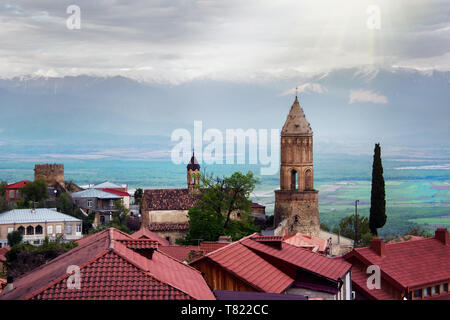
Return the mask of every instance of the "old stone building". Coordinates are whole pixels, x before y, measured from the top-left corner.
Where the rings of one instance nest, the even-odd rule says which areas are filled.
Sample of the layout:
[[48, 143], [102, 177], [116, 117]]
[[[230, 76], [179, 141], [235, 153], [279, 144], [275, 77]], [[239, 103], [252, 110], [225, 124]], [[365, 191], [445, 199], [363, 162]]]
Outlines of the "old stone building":
[[54, 186], [56, 185], [65, 186], [64, 169], [64, 164], [36, 164], [34, 171], [34, 180], [42, 179], [45, 180], [48, 186]]
[[280, 190], [275, 190], [275, 199], [274, 224], [280, 235], [296, 233], [297, 232], [314, 236], [318, 236], [320, 231], [320, 226], [318, 206], [318, 191], [314, 189], [313, 166], [313, 132], [308, 122], [296, 96], [286, 121], [281, 132], [281, 157], [280, 180]]

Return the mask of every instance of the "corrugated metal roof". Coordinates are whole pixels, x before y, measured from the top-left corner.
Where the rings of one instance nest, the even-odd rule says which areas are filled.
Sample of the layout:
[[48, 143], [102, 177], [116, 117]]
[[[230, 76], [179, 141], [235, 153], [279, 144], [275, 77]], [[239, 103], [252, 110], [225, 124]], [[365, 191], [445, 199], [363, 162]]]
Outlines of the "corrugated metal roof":
[[109, 181], [105, 181], [105, 182], [95, 185], [94, 186], [93, 188], [97, 189], [110, 188], [117, 188], [121, 189], [124, 187], [121, 185], [119, 185]]
[[2, 213], [0, 215], [0, 224], [23, 223], [29, 223], [52, 222], [60, 222], [64, 221], [81, 222], [81, 220], [76, 218], [56, 211], [56, 209], [36, 208], [33, 213], [32, 209], [16, 209]]
[[122, 197], [115, 194], [110, 193], [100, 190], [90, 188], [92, 189], [89, 189], [73, 193], [71, 195], [72, 198], [90, 198], [109, 199], [121, 199]]

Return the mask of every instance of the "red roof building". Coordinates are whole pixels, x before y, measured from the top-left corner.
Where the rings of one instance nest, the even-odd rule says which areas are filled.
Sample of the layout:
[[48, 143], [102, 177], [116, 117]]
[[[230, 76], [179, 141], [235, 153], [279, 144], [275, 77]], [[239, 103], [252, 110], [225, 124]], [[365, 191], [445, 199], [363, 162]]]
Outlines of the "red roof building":
[[152, 240], [157, 242], [162, 246], [167, 246], [171, 244], [165, 239], [156, 234], [157, 233], [152, 232], [147, 228], [144, 227], [132, 234], [131, 237], [134, 239], [145, 239]]
[[[352, 264], [352, 280], [357, 299], [376, 299], [380, 300], [401, 299], [450, 299], [449, 287], [450, 283], [450, 241], [447, 229], [438, 227], [433, 238], [417, 239], [413, 241], [404, 241], [392, 243], [385, 243], [379, 238], [373, 239], [369, 247], [355, 249], [344, 256], [345, 260]], [[367, 273], [368, 266], [378, 266], [380, 271], [380, 288], [368, 289], [375, 283], [370, 280], [368, 286], [368, 279], [374, 271]]]
[[100, 189], [105, 192], [111, 193], [122, 197], [130, 197], [130, 194], [127, 192], [119, 189], [105, 188]]
[[[136, 239], [114, 228], [110, 228], [80, 240], [77, 247], [13, 281], [13, 289], [0, 295], [0, 299], [7, 300], [173, 300], [214, 300], [215, 297], [198, 271], [178, 261], [158, 250], [158, 243], [151, 240], [142, 240]], [[73, 273], [68, 273], [67, 266], [78, 266], [80, 273], [80, 285], [79, 289], [69, 287], [67, 283]]]
[[275, 293], [299, 294], [313, 298], [322, 297], [326, 299], [351, 299], [350, 264], [342, 260], [330, 258], [284, 242], [282, 237], [264, 236], [253, 234], [207, 254], [202, 257], [191, 262], [191, 264], [203, 273], [208, 284], [215, 290], [248, 291]]
[[310, 250], [314, 252], [319, 252], [325, 254], [328, 246], [328, 240], [317, 237], [300, 233], [296, 233], [284, 237], [284, 242], [288, 243], [295, 246], [304, 248]]
[[27, 183], [31, 183], [31, 181], [25, 180], [24, 180], [6, 186], [6, 200], [9, 201], [16, 201], [20, 200], [24, 198], [24, 196], [21, 191], [21, 190]]

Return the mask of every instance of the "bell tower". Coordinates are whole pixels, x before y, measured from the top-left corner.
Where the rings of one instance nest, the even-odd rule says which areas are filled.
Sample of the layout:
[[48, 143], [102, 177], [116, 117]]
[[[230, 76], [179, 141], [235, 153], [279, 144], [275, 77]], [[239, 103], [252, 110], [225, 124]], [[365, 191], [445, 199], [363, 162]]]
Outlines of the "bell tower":
[[188, 190], [190, 191], [194, 191], [196, 187], [199, 183], [200, 166], [196, 158], [195, 159], [194, 151], [193, 151], [191, 159], [188, 164], [187, 167], [187, 180]]
[[298, 232], [318, 236], [320, 229], [320, 225], [318, 207], [318, 191], [314, 190], [313, 165], [313, 132], [308, 122], [296, 96], [285, 123], [281, 132], [281, 149], [280, 190], [275, 190], [275, 200], [274, 223], [276, 228], [282, 223], [282, 234]]

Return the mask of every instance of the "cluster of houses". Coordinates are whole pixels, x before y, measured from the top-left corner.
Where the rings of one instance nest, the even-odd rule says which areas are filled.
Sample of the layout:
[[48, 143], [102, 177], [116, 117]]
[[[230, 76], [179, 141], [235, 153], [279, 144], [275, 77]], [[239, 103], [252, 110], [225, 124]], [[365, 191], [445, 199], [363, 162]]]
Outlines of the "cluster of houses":
[[[320, 229], [318, 209], [318, 191], [313, 188], [312, 131], [296, 98], [282, 131], [281, 148], [280, 189], [275, 192], [275, 223], [273, 227], [234, 241], [229, 236], [222, 236], [216, 241], [201, 241], [195, 246], [176, 245], [176, 240], [184, 237], [189, 229], [188, 210], [194, 206], [199, 196], [199, 165], [194, 154], [187, 166], [187, 188], [175, 189], [144, 189], [140, 210], [141, 229], [130, 235], [112, 227], [84, 237], [81, 220], [49, 208], [17, 209], [0, 214], [0, 265], [6, 261], [7, 235], [16, 229], [23, 234], [23, 240], [36, 245], [42, 243], [43, 239], [61, 237], [67, 241], [76, 241], [78, 246], [16, 279], [9, 277], [0, 281], [0, 300], [181, 300], [356, 300], [363, 299], [386, 300], [450, 300], [450, 241], [447, 229], [439, 227], [432, 238], [414, 237], [386, 244], [381, 238], [374, 238], [368, 247], [354, 249], [352, 240]], [[82, 188], [65, 184], [63, 165], [36, 165], [35, 178], [44, 178], [49, 186], [49, 193], [68, 192], [74, 204], [86, 215], [95, 214], [95, 225], [108, 224], [119, 200], [124, 207], [132, 209], [133, 201], [125, 185], [107, 182]], [[30, 181], [23, 181], [6, 186], [8, 201], [19, 201], [23, 195], [20, 190]], [[253, 202], [251, 211], [255, 221], [266, 221], [265, 207]], [[239, 212], [233, 212], [233, 219], [239, 219]]]

